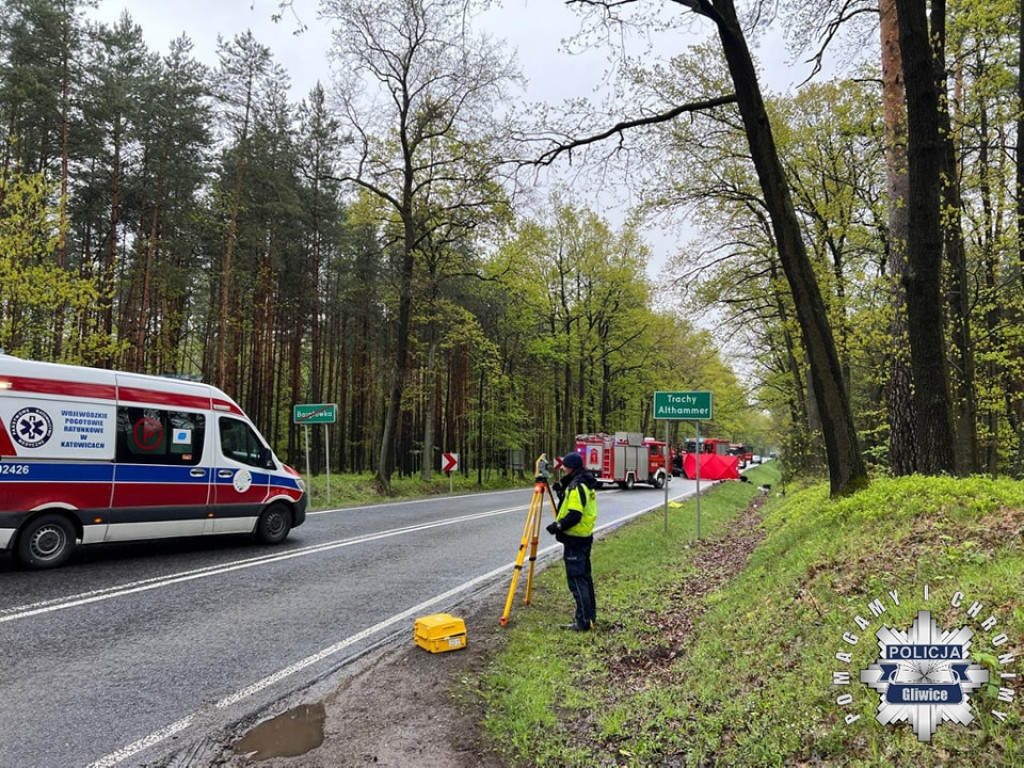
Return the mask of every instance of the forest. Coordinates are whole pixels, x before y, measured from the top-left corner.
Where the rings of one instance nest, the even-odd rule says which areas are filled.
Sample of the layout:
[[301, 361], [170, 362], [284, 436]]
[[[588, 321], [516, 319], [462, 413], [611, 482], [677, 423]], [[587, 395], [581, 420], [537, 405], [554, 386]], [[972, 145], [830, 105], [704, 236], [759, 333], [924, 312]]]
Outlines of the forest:
[[[443, 452], [459, 452], [464, 472], [507, 472], [542, 452], [560, 456], [582, 432], [636, 431], [680, 441], [693, 425], [652, 420], [654, 391], [712, 390], [715, 416], [700, 432], [779, 451], [790, 474], [830, 473], [834, 493], [876, 474], [1024, 474], [1024, 397], [1019, 316], [1024, 293], [1021, 55], [1021, 7], [1004, 1], [779, 3], [688, 0], [654, 6], [579, 4], [584, 33], [607, 26], [704, 22], [705, 40], [664, 61], [616, 57], [614, 110], [582, 100], [539, 108], [519, 103], [522, 82], [514, 54], [473, 26], [474, 4], [439, 0], [321, 0], [317, 10], [333, 30], [332, 77], [294, 103], [286, 70], [250, 32], [220, 38], [215, 67], [200, 62], [186, 36], [155, 52], [129, 14], [101, 24], [85, 0], [0, 0], [0, 350], [20, 357], [203, 379], [234, 396], [286, 462], [300, 463], [303, 434], [292, 418], [295, 403], [338, 403], [327, 457], [319, 430], [313, 430], [315, 471], [373, 472], [384, 492], [393, 473], [431, 477]], [[777, 28], [813, 61], [839, 49], [843, 63], [784, 93], [763, 93], [749, 42]], [[568, 184], [537, 192], [536, 168], [571, 163], [578, 168], [625, 179], [639, 200], [634, 215], [618, 227]], [[648, 232], [683, 223], [698, 235], [680, 244], [664, 275], [651, 277]]]

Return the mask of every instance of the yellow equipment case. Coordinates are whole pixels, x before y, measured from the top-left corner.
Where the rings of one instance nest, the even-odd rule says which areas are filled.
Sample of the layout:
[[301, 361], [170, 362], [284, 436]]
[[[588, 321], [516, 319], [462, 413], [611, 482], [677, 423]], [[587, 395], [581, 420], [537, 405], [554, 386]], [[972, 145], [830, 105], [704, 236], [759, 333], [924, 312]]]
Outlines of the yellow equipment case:
[[463, 619], [454, 617], [446, 613], [439, 613], [416, 619], [414, 626], [414, 642], [419, 646], [432, 653], [444, 652], [464, 648], [467, 642], [466, 629]]

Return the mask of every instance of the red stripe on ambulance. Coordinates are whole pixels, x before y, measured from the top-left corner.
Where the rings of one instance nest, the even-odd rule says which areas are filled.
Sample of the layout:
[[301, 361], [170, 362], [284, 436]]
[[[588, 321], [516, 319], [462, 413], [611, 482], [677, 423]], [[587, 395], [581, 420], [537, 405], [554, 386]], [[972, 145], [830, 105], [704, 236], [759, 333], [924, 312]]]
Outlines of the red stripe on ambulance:
[[4, 376], [4, 380], [11, 382], [10, 390], [15, 392], [56, 395], [77, 398], [88, 398], [110, 400], [115, 399], [116, 389], [113, 385], [108, 385], [61, 379], [45, 379], [15, 376], [11, 377]]
[[79, 544], [150, 539], [188, 535], [247, 534], [266, 544], [278, 544], [305, 521], [306, 499], [301, 477], [276, 457], [266, 440], [226, 392], [198, 381], [24, 360], [0, 352], [0, 552], [9, 551], [28, 568], [51, 568], [65, 563]]

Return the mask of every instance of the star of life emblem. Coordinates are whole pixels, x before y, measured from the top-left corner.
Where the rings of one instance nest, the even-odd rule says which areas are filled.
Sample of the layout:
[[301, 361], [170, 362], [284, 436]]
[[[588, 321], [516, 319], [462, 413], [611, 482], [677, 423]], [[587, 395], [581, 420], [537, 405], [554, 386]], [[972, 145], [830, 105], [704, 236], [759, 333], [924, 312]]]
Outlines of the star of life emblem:
[[969, 652], [974, 631], [966, 627], [948, 631], [941, 630], [929, 611], [921, 610], [906, 633], [884, 626], [876, 632], [881, 657], [859, 673], [861, 682], [878, 691], [880, 700], [877, 719], [883, 725], [904, 721], [909, 722], [920, 741], [929, 741], [939, 725], [946, 720], [967, 726], [974, 719], [969, 702], [970, 693], [989, 681], [989, 672], [970, 662]]
[[53, 433], [53, 424], [49, 415], [43, 410], [33, 407], [26, 407], [15, 413], [10, 422], [11, 434], [16, 442], [26, 448], [37, 448], [43, 446], [50, 438]]

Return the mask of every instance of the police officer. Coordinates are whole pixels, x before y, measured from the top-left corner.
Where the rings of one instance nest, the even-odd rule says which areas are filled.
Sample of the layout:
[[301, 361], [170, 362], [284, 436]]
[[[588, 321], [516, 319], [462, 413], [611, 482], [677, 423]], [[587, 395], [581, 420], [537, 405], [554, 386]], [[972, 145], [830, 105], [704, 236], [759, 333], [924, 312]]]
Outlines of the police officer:
[[545, 528], [562, 544], [568, 587], [576, 603], [575, 621], [562, 628], [583, 633], [593, 628], [596, 617], [596, 604], [590, 558], [597, 513], [596, 489], [598, 484], [592, 473], [584, 469], [583, 457], [573, 451], [562, 458], [563, 481], [553, 486], [559, 498], [556, 520]]

